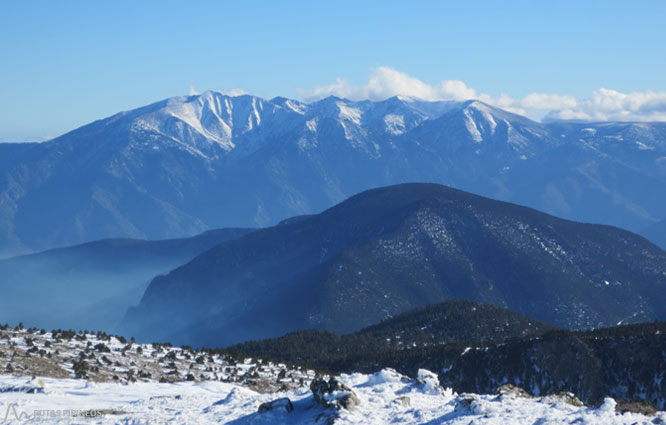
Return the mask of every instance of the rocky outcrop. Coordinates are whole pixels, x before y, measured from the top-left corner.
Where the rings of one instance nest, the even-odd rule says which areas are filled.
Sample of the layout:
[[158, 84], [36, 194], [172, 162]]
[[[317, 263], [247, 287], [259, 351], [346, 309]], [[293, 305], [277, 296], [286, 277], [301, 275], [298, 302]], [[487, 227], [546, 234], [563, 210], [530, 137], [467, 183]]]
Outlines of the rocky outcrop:
[[344, 409], [349, 411], [353, 411], [360, 401], [356, 393], [335, 377], [331, 377], [328, 381], [320, 377], [314, 379], [311, 384], [310, 388], [317, 403], [325, 408], [337, 410]]
[[584, 403], [577, 397], [573, 393], [569, 392], [560, 392], [560, 393], [549, 395], [544, 397], [545, 399], [549, 399], [566, 403], [575, 407], [583, 407]]
[[417, 373], [417, 378], [416, 380], [419, 385], [422, 386], [423, 391], [429, 394], [441, 394], [442, 390], [437, 374], [425, 369], [419, 369]]
[[496, 389], [496, 394], [501, 398], [533, 398], [528, 392], [521, 388], [510, 384], [506, 384], [501, 386]]

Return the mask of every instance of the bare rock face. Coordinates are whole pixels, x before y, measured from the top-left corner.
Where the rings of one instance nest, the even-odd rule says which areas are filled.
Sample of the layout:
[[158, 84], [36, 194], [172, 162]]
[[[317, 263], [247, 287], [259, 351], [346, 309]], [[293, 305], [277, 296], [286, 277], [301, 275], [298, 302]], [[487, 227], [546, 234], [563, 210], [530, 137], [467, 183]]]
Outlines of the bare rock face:
[[328, 382], [322, 378], [317, 378], [312, 381], [310, 388], [316, 401], [325, 408], [339, 410], [343, 408], [349, 411], [353, 411], [360, 401], [354, 391], [341, 382], [335, 377], [331, 377]]

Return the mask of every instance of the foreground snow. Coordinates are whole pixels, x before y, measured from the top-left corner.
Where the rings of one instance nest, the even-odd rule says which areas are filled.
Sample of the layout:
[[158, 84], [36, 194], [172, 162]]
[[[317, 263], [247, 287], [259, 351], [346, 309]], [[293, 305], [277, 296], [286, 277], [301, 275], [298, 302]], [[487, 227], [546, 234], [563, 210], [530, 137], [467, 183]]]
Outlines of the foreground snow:
[[[391, 370], [385, 370], [372, 375], [357, 374], [342, 375], [340, 379], [356, 393], [361, 403], [353, 411], [325, 409], [315, 402], [308, 387], [281, 393], [260, 394], [238, 384], [219, 382], [148, 383], [144, 382], [126, 384], [100, 383], [69, 379], [33, 379], [0, 375], [0, 422], [7, 415], [7, 423], [36, 423], [161, 424], [166, 423], [299, 424], [326, 423], [335, 417], [335, 424], [384, 424], [393, 423], [416, 424], [470, 424], [536, 424], [557, 423], [602, 424], [666, 423], [666, 413], [662, 412], [653, 417], [627, 413], [619, 414], [614, 411], [615, 402], [608, 398], [600, 408], [576, 407], [556, 398], [531, 399], [508, 395], [503, 396], [458, 394], [439, 388], [435, 382], [409, 380]], [[295, 409], [288, 413], [284, 406], [258, 414], [260, 404], [288, 396]], [[79, 415], [98, 416], [93, 418], [64, 416], [70, 410]], [[36, 416], [36, 411], [41, 411], [41, 416]]]

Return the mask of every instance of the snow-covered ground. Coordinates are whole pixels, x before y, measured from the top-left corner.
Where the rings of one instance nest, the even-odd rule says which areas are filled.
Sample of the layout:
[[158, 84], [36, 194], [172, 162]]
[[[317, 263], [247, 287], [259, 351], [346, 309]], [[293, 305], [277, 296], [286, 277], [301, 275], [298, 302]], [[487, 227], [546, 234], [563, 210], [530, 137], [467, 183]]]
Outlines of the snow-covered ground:
[[[30, 378], [0, 375], [0, 423], [6, 418], [7, 423], [20, 424], [34, 423], [81, 424], [204, 424], [211, 423], [256, 424], [355, 424], [546, 424], [554, 423], [597, 424], [649, 424], [666, 423], [666, 413], [661, 412], [651, 417], [630, 413], [620, 414], [615, 412], [615, 402], [609, 398], [598, 408], [574, 406], [557, 397], [527, 398], [512, 394], [498, 395], [458, 394], [438, 386], [435, 375], [424, 372], [422, 380], [412, 380], [387, 369], [372, 375], [356, 374], [340, 376], [340, 380], [358, 396], [359, 403], [352, 411], [326, 409], [317, 403], [307, 386], [278, 393], [258, 393], [241, 384], [214, 381], [163, 383], [152, 382], [118, 383], [95, 383], [78, 379]], [[283, 405], [259, 414], [259, 405], [285, 396], [294, 404], [290, 413]], [[71, 417], [67, 411], [77, 413], [95, 417]]]

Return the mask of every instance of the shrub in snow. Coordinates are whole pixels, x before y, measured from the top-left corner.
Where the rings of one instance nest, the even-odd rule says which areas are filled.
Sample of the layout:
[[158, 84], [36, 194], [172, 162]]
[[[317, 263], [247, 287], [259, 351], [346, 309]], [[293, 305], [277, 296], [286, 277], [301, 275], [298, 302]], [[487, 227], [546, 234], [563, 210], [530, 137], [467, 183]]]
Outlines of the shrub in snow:
[[99, 343], [94, 346], [94, 348], [99, 352], [109, 353], [112, 351], [103, 343]]
[[87, 378], [87, 373], [89, 368], [87, 362], [82, 359], [78, 359], [73, 362], [73, 363], [72, 367], [75, 374], [75, 378], [79, 379], [83, 379]]

